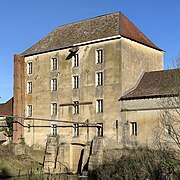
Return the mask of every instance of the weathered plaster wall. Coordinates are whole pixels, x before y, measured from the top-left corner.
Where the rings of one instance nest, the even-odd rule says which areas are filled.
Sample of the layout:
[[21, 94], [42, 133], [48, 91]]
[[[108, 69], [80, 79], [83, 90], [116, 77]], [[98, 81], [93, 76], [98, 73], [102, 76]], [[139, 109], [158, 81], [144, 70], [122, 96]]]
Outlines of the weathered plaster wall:
[[[87, 46], [80, 46], [78, 51], [80, 62], [80, 67], [72, 67], [72, 59], [66, 60], [66, 59], [69, 54], [69, 49], [66, 49], [48, 53], [40, 54], [36, 56], [25, 57], [26, 66], [25, 64], [25, 93], [26, 91], [25, 100], [25, 111], [27, 116], [27, 110], [26, 106], [29, 104], [33, 104], [33, 117], [65, 120], [69, 121], [84, 122], [88, 119], [90, 123], [103, 123], [104, 135], [105, 139], [113, 141], [116, 141], [114, 124], [115, 120], [119, 118], [119, 104], [118, 100], [120, 96], [121, 82], [120, 72], [121, 68], [120, 45], [120, 40], [115, 40], [111, 41], [91, 44]], [[74, 171], [77, 167], [82, 147], [77, 144], [88, 144], [97, 134], [97, 127], [91, 127], [88, 128], [84, 127], [79, 127], [79, 137], [73, 137], [73, 127], [68, 127], [64, 128], [58, 127], [58, 133], [60, 136], [60, 154], [63, 154], [62, 161], [70, 166], [71, 170]], [[25, 141], [27, 145], [39, 148], [45, 147], [46, 136], [51, 133], [50, 124], [53, 122], [34, 121], [34, 126], [50, 126], [48, 127], [40, 127], [30, 128], [30, 132], [25, 128]], [[102, 71], [104, 74], [104, 85], [101, 87], [96, 87], [95, 76], [97, 71]], [[102, 48], [104, 53], [104, 62], [101, 64], [96, 64], [96, 50]], [[80, 89], [72, 89], [72, 79], [73, 75], [80, 75]], [[104, 113], [96, 113], [96, 99], [103, 98]], [[51, 57], [58, 57], [58, 70], [51, 72]], [[55, 77], [58, 79], [58, 88], [57, 92], [51, 92], [51, 79]], [[51, 102], [57, 102], [58, 106], [58, 116], [51, 116]], [[77, 101], [81, 102], [79, 114], [73, 114], [73, 107], [72, 105], [73, 101]], [[32, 75], [27, 75], [27, 62], [33, 62], [33, 71]], [[33, 85], [33, 90], [32, 94], [27, 94], [27, 82], [32, 81]], [[70, 126], [73, 124], [55, 123], [59, 126], [64, 125]], [[25, 125], [29, 124], [33, 126], [33, 121], [25, 121]], [[78, 145], [70, 145], [70, 143], [74, 143]]]
[[[172, 107], [164, 104], [164, 102], [170, 101], [168, 97], [166, 98], [154, 98], [137, 100], [123, 101], [121, 102], [123, 122], [124, 122], [124, 139], [126, 147], [127, 146], [140, 146], [157, 147], [158, 142], [164, 143], [168, 143], [172, 148], [173, 146], [176, 148], [175, 144], [173, 140], [163, 125], [163, 120], [162, 115], [165, 111], [164, 107], [165, 108], [175, 117], [177, 116], [176, 109], [168, 109]], [[131, 122], [137, 122], [137, 136], [131, 134]], [[172, 123], [174, 128], [178, 130], [179, 126], [178, 124], [172, 121], [170, 122]]]
[[[66, 61], [66, 59], [69, 54], [69, 49], [48, 53], [38, 55], [25, 58], [25, 62], [29, 62], [32, 61], [33, 65], [33, 74], [25, 76], [25, 82], [33, 81], [33, 93], [25, 95], [26, 105], [31, 104], [33, 105], [33, 117], [41, 118], [58, 119], [71, 121], [84, 122], [88, 119], [90, 123], [103, 123], [104, 129], [104, 136], [112, 139], [114, 135], [113, 129], [108, 127], [113, 127], [113, 123], [119, 116], [119, 104], [118, 99], [120, 96], [121, 83], [120, 72], [121, 67], [120, 49], [120, 40], [116, 40], [112, 41], [93, 44], [86, 46], [81, 46], [78, 52], [80, 60], [80, 66], [73, 68], [72, 65], [72, 59]], [[72, 128], [58, 128], [58, 132], [60, 133], [62, 141], [80, 141], [81, 143], [85, 143], [96, 135], [97, 128], [89, 128], [89, 134], [87, 134], [87, 128], [80, 128], [80, 136], [77, 138], [72, 138]], [[45, 135], [50, 133], [50, 127], [48, 128], [37, 128], [34, 130], [38, 134], [38, 138], [34, 138], [34, 144], [44, 145]], [[95, 80], [95, 75], [97, 71], [102, 71], [104, 74], [104, 86], [100, 87], [96, 87]], [[95, 53], [98, 48], [103, 48], [104, 54], [104, 62], [101, 64], [96, 64], [95, 59]], [[81, 103], [91, 102], [93, 104], [85, 104], [80, 105], [80, 114], [73, 114], [73, 106], [71, 105], [76, 99]], [[96, 99], [100, 98], [102, 98], [104, 102], [104, 113], [96, 113]], [[72, 75], [80, 75], [80, 89], [72, 89]], [[51, 117], [51, 103], [56, 101], [59, 105], [63, 104], [63, 106], [58, 106], [58, 116], [54, 117]], [[58, 70], [53, 72], [51, 70], [51, 63], [50, 61], [52, 57], [58, 57]], [[51, 92], [51, 78], [55, 77], [58, 79], [58, 91], [54, 92]], [[25, 133], [27, 137], [26, 142], [30, 145], [32, 142], [28, 136], [32, 133]], [[37, 125], [46, 125], [50, 124], [40, 121], [34, 123]], [[25, 72], [27, 72], [27, 64], [25, 67]], [[25, 88], [25, 92], [27, 92], [27, 88]]]
[[[112, 40], [79, 46], [78, 54], [79, 54], [80, 63], [79, 67], [72, 67], [72, 58], [67, 60], [69, 53], [69, 49], [64, 49], [32, 56], [25, 57], [25, 66], [24, 70], [25, 76], [25, 115], [27, 115], [27, 105], [33, 105], [33, 118], [45, 118], [53, 120], [50, 122], [31, 120], [25, 121], [25, 125], [28, 124], [41, 127], [30, 128], [30, 131], [26, 128], [24, 133], [25, 141], [29, 146], [33, 146], [37, 148], [41, 148], [45, 147], [47, 135], [51, 133], [50, 125], [54, 123], [58, 126], [71, 126], [72, 124], [59, 123], [52, 121], [57, 119], [70, 121], [83, 122], [87, 120], [91, 123], [103, 123], [104, 149], [113, 146], [122, 147], [122, 142], [124, 141], [123, 132], [124, 117], [125, 115], [120, 113], [120, 103], [118, 100], [124, 92], [133, 87], [144, 70], [145, 71], [158, 69], [162, 69], [162, 65], [163, 53], [157, 51], [123, 38], [115, 40]], [[58, 133], [60, 137], [60, 142], [61, 146], [60, 150], [60, 154], [63, 154], [63, 161], [69, 165], [72, 171], [74, 171], [80, 156], [79, 157], [83, 145], [89, 144], [96, 135], [97, 137], [97, 127], [79, 127], [79, 137], [73, 137], [73, 127], [58, 127]], [[104, 82], [103, 86], [96, 86], [96, 72], [100, 71], [104, 72]], [[96, 50], [103, 48], [104, 56], [104, 60], [102, 64], [96, 64]], [[79, 75], [80, 79], [79, 89], [73, 89], [72, 84], [73, 75]], [[96, 113], [96, 99], [103, 99], [103, 113]], [[51, 57], [58, 57], [58, 69], [54, 71], [51, 71]], [[58, 116], [51, 116], [51, 103], [58, 103]], [[51, 91], [51, 78], [57, 78], [58, 82], [58, 90], [54, 92]], [[80, 101], [80, 110], [79, 114], [73, 114], [73, 101]], [[27, 75], [27, 63], [32, 61], [33, 67], [33, 71], [32, 75]], [[32, 95], [27, 93], [27, 83], [31, 81], [33, 85]], [[118, 130], [116, 127], [116, 119], [118, 122]], [[78, 147], [72, 145], [72, 144], [81, 145]]]
[[138, 81], [142, 76], [145, 71], [162, 70], [163, 68], [163, 52], [156, 50], [146, 46], [140, 44], [125, 38], [121, 38], [121, 46], [122, 66], [122, 84], [123, 82], [122, 91], [123, 95], [125, 93], [134, 87], [138, 82]]

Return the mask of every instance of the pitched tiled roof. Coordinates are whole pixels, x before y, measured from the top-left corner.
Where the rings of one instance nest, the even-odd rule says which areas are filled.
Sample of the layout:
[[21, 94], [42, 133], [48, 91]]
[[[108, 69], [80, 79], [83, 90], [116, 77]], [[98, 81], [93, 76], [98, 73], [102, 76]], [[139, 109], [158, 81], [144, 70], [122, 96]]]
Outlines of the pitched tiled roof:
[[0, 115], [7, 115], [12, 116], [13, 114], [13, 98], [10, 99], [10, 100], [5, 103], [1, 104], [0, 105]]
[[85, 20], [70, 24], [58, 27], [58, 28], [53, 31], [37, 43], [30, 48], [21, 54], [26, 55], [35, 54], [37, 53], [44, 52], [64, 47], [71, 46], [74, 44], [91, 41], [94, 40], [101, 39], [118, 35], [125, 37], [140, 43], [156, 49], [160, 50], [157, 46], [152, 43], [130, 20], [128, 20], [126, 16], [119, 12], [116, 12], [116, 13], [100, 16], [90, 19]]
[[120, 100], [124, 100], [141, 99], [157, 97], [162, 97], [178, 95], [180, 90], [180, 69], [178, 68], [179, 69], [163, 70], [159, 71], [145, 72], [142, 78], [139, 83], [135, 89], [129, 92], [120, 98]]

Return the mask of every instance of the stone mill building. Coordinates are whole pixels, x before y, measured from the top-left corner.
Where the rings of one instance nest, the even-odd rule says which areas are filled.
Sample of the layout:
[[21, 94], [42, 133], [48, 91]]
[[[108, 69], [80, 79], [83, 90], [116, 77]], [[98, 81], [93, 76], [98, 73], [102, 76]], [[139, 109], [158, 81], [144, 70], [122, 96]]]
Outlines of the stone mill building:
[[[124, 107], [125, 100], [131, 105], [132, 98], [128, 99], [129, 96], [125, 96], [132, 88], [136, 87], [145, 73], [151, 71], [159, 71], [163, 70], [163, 56], [164, 52], [159, 48], [149, 39], [125, 16], [119, 12], [114, 13], [101, 16], [61, 26], [54, 30], [34, 45], [22, 53], [14, 55], [14, 115], [18, 123], [14, 124], [14, 134], [13, 138], [15, 143], [24, 142], [29, 146], [40, 149], [46, 149], [47, 153], [50, 145], [54, 155], [50, 157], [51, 161], [47, 166], [55, 169], [60, 165], [62, 173], [67, 168], [73, 173], [102, 162], [103, 150], [114, 147], [121, 147], [126, 143], [127, 135], [137, 139], [140, 133], [139, 144], [149, 144], [151, 141], [148, 135], [143, 135], [144, 128], [147, 129], [149, 122], [145, 124], [137, 124], [136, 117], [137, 113], [124, 121], [125, 111], [121, 111]], [[130, 127], [126, 131], [124, 126]]]

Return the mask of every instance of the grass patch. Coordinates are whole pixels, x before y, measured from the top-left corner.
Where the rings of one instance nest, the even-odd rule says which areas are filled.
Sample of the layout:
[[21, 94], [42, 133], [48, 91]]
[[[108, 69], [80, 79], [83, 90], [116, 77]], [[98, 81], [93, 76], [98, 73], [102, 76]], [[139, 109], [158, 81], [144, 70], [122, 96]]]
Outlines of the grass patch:
[[14, 150], [14, 145], [12, 144], [11, 144], [4, 146], [0, 145], [0, 177], [7, 177], [12, 176], [25, 175], [29, 174], [30, 170], [31, 172], [35, 172], [37, 169], [41, 169], [41, 164], [30, 157], [31, 156], [25, 155], [15, 155]]

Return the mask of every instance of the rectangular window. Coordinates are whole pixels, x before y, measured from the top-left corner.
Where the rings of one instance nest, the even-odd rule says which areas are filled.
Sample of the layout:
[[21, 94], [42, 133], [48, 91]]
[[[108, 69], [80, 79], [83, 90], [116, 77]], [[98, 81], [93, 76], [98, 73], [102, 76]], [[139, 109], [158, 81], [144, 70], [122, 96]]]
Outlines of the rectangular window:
[[74, 137], [78, 137], [79, 135], [79, 124], [78, 123], [74, 123], [73, 126], [73, 135]]
[[32, 82], [28, 82], [27, 85], [27, 90], [28, 94], [31, 94], [32, 92]]
[[137, 122], [130, 122], [130, 134], [133, 135], [137, 136]]
[[99, 113], [103, 113], [103, 100], [102, 99], [98, 99], [96, 102], [96, 112]]
[[78, 67], [79, 65], [79, 54], [75, 54], [73, 57], [73, 67]]
[[51, 124], [51, 135], [55, 137], [57, 136], [57, 124]]
[[96, 63], [98, 64], [103, 63], [103, 49], [98, 49], [100, 50], [96, 50]]
[[57, 114], [57, 103], [52, 103], [51, 108], [51, 115], [56, 116]]
[[27, 72], [28, 74], [32, 74], [32, 62], [29, 62], [27, 65]]
[[79, 101], [74, 101], [74, 114], [79, 114]]
[[96, 85], [98, 86], [102, 86], [103, 84], [103, 72], [97, 72], [96, 75]]
[[53, 91], [57, 91], [57, 79], [55, 78], [51, 80], [51, 90]]
[[51, 58], [51, 64], [52, 70], [57, 70], [58, 66], [58, 62], [57, 58]]
[[103, 136], [103, 123], [97, 123], [97, 136]]
[[74, 89], [78, 89], [79, 87], [79, 76], [73, 76], [73, 87]]
[[27, 113], [28, 117], [32, 117], [32, 105], [28, 105], [27, 108]]

